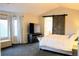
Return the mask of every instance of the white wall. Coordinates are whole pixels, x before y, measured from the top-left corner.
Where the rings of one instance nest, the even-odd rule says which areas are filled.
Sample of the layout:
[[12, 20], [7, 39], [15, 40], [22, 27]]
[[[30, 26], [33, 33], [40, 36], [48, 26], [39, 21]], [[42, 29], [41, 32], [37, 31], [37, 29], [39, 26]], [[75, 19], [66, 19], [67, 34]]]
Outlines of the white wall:
[[[79, 23], [78, 25], [79, 21], [79, 11], [74, 10], [66, 8], [60, 7], [55, 9], [54, 9], [43, 14], [41, 16], [49, 15], [53, 15], [64, 14], [69, 14], [66, 16], [65, 23], [65, 34], [67, 34], [73, 32], [77, 32], [77, 31], [79, 27]], [[41, 32], [43, 33], [44, 31], [43, 26], [44, 24], [43, 17], [40, 17]], [[41, 26], [41, 24], [42, 24], [42, 25]]]

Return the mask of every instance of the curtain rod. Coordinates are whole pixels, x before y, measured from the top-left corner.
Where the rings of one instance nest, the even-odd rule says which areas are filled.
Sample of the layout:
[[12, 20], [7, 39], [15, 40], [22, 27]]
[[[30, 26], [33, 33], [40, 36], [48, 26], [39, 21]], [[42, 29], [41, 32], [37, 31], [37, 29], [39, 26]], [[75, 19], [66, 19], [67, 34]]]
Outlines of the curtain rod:
[[58, 16], [62, 15], [63, 16], [67, 16], [69, 14], [62, 14], [58, 15], [52, 15], [42, 16], [45, 17], [49, 17]]

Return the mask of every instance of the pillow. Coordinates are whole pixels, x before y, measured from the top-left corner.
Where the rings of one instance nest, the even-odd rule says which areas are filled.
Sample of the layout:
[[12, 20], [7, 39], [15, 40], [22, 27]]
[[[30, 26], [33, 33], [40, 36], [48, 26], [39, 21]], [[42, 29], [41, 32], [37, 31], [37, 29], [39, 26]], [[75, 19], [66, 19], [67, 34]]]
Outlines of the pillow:
[[42, 37], [37, 37], [38, 41], [42, 40]]
[[68, 38], [70, 38], [76, 33], [70, 33], [68, 36]]
[[77, 34], [73, 34], [69, 39], [75, 41], [77, 38], [78, 37]]

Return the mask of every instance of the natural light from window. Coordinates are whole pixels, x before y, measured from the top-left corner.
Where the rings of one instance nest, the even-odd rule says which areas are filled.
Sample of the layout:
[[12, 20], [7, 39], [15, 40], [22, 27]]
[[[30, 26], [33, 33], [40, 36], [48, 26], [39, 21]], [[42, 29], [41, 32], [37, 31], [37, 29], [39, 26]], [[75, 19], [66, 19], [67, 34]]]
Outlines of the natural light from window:
[[51, 17], [44, 17], [44, 34], [45, 36], [50, 34], [51, 32], [52, 34], [52, 27], [53, 23], [52, 25], [53, 21], [52, 22], [53, 18]]
[[14, 36], [17, 36], [17, 20], [14, 20], [13, 25], [14, 23]]
[[8, 36], [8, 20], [2, 20], [4, 19], [1, 20], [0, 18], [0, 38], [7, 38]]

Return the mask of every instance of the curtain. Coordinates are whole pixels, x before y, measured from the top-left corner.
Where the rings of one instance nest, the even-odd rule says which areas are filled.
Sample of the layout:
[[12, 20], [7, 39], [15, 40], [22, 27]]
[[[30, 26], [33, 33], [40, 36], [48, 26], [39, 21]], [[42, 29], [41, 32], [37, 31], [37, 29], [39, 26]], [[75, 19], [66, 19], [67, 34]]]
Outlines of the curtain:
[[[11, 30], [12, 34], [11, 32], [12, 38], [12, 43], [14, 44], [23, 43], [22, 40], [22, 36], [23, 38], [22, 33], [22, 21], [23, 17], [21, 16], [13, 16], [12, 19]], [[17, 29], [14, 28], [18, 27], [17, 28]], [[15, 23], [16, 20], [16, 25]], [[15, 33], [16, 32], [18, 33]]]
[[53, 34], [57, 34], [64, 35], [65, 33], [65, 15], [54, 15], [53, 18], [53, 25], [52, 32]]
[[17, 28], [18, 33], [17, 31], [18, 37], [17, 35], [17, 40], [19, 40], [19, 43], [23, 43], [22, 40], [23, 40], [22, 31], [22, 22], [23, 16], [17, 16], [17, 24], [18, 30]]
[[[0, 19], [3, 19], [3, 20], [8, 20], [8, 37], [11, 40], [12, 44], [19, 44], [19, 43], [24, 43], [22, 42], [23, 41], [23, 38], [22, 38], [23, 36], [22, 36], [22, 19], [23, 19], [23, 16], [18, 16], [18, 15], [11, 15], [11, 14], [7, 14], [6, 13], [4, 14], [4, 13], [2, 13], [0, 14]], [[15, 28], [17, 28], [17, 31], [15, 31]], [[17, 21], [15, 22], [15, 20]], [[15, 32], [17, 32], [17, 34]], [[15, 23], [17, 23], [15, 24]], [[16, 34], [16, 35], [15, 34]]]

